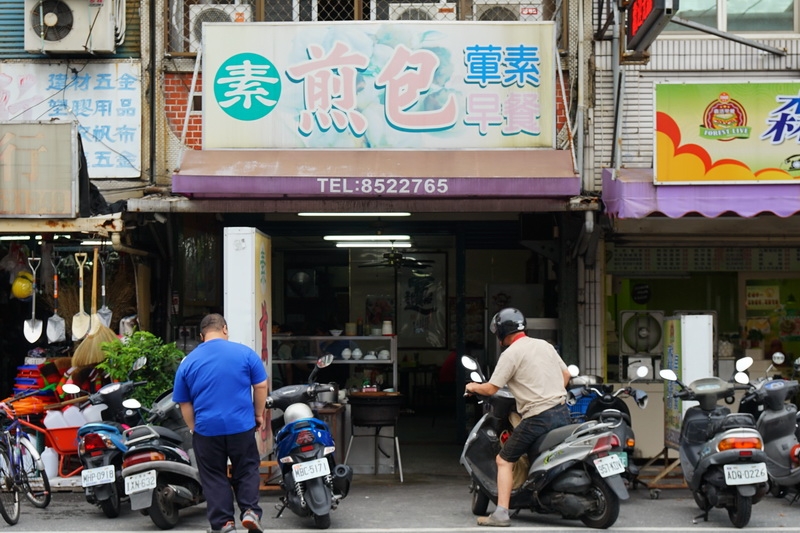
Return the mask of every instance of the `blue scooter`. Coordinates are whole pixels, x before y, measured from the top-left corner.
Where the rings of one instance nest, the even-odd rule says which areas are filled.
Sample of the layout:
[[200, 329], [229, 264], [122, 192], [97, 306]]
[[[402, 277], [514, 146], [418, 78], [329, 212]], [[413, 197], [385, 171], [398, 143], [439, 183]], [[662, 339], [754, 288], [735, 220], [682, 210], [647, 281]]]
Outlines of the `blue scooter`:
[[278, 511], [277, 519], [287, 507], [295, 514], [302, 517], [312, 516], [317, 529], [327, 529], [331, 524], [330, 511], [336, 509], [340, 500], [347, 496], [352, 479], [353, 473], [351, 466], [335, 463], [335, 444], [329, 429], [325, 422], [316, 418], [307, 403], [313, 401], [319, 393], [332, 392], [334, 388], [328, 384], [323, 385], [313, 382], [320, 369], [329, 366], [333, 360], [333, 355], [327, 354], [319, 359], [309, 378], [308, 384], [284, 386], [274, 391], [267, 398], [266, 407], [283, 410], [283, 425], [276, 435], [275, 452], [281, 475], [281, 487], [284, 493], [276, 507]]

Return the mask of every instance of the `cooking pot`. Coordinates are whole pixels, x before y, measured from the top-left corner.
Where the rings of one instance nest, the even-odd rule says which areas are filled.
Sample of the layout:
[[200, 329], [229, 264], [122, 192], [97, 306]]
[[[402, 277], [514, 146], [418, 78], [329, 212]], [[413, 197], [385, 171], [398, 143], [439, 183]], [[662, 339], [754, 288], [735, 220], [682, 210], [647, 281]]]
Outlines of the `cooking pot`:
[[334, 403], [338, 401], [338, 394], [339, 390], [338, 383], [333, 382], [329, 383], [334, 389], [332, 392], [322, 392], [317, 395], [317, 401], [326, 404]]

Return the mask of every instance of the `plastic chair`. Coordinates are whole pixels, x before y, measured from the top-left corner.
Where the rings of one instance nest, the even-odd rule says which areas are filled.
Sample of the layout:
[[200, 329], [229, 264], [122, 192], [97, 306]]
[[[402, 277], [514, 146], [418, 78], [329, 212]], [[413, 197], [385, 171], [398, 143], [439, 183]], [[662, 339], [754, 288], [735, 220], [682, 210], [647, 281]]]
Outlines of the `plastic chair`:
[[[351, 395], [348, 400], [351, 406], [351, 433], [345, 457], [344, 464], [347, 464], [354, 438], [365, 437], [370, 437], [375, 439], [374, 454], [374, 472], [377, 476], [379, 469], [379, 451], [387, 458], [391, 456], [380, 448], [380, 439], [392, 439], [394, 443], [397, 467], [401, 484], [404, 480], [397, 428], [397, 423], [403, 399], [400, 395], [387, 396], [383, 395], [373, 395], [369, 396]], [[374, 433], [355, 434], [355, 427], [374, 428]], [[393, 427], [393, 435], [381, 435], [381, 430], [385, 427]]]

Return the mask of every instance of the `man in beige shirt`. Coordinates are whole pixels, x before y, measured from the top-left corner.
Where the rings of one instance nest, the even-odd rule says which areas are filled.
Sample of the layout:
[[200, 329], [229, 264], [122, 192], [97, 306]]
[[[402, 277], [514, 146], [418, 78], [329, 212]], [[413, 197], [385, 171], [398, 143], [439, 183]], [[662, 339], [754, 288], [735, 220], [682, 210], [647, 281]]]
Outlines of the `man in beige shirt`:
[[526, 322], [524, 315], [518, 309], [506, 308], [497, 313], [492, 319], [489, 329], [496, 335], [504, 349], [490, 380], [485, 383], [467, 383], [466, 393], [490, 396], [506, 385], [515, 397], [517, 409], [522, 419], [496, 458], [498, 499], [495, 511], [490, 516], [478, 518], [478, 525], [501, 527], [511, 526], [508, 510], [513, 484], [513, 465], [521, 457], [528, 452], [533, 443], [542, 435], [553, 429], [570, 423], [569, 411], [566, 405], [566, 386], [570, 378], [567, 367], [553, 346], [546, 341], [529, 337], [525, 334]]

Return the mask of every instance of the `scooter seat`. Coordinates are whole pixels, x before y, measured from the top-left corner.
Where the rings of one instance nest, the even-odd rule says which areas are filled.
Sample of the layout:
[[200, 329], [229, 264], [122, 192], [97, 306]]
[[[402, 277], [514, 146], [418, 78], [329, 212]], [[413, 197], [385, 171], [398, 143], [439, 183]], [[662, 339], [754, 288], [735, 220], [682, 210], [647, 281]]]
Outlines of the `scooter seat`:
[[538, 455], [543, 451], [555, 446], [562, 442], [574, 432], [576, 428], [580, 427], [583, 424], [572, 424], [552, 430], [543, 435], [536, 440], [531, 448], [531, 457], [534, 457]]
[[138, 426], [128, 430], [127, 435], [129, 441], [142, 438], [154, 437], [154, 433], [159, 437], [173, 442], [177, 444], [182, 444], [183, 438], [174, 431], [168, 428], [160, 426]]
[[588, 418], [591, 420], [599, 420], [601, 421], [605, 419], [616, 418], [621, 416], [624, 421], [630, 426], [631, 424], [631, 420], [629, 415], [623, 412], [614, 409], [610, 409], [595, 413], [595, 414]]

